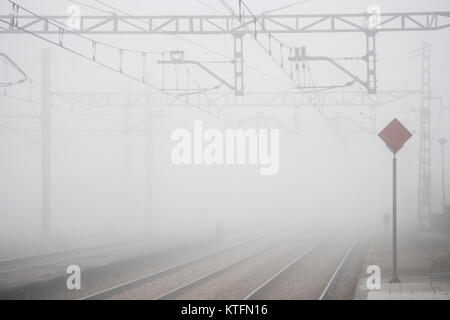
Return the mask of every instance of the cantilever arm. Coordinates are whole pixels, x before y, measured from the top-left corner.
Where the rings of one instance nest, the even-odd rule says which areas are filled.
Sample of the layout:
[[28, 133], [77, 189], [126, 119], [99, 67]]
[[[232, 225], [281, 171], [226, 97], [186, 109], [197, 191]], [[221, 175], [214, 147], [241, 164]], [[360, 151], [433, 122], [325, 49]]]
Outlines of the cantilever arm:
[[191, 64], [195, 65], [199, 67], [216, 79], [222, 84], [232, 90], [235, 90], [235, 87], [229, 83], [224, 79], [220, 77], [212, 71], [200, 63], [196, 61], [190, 60], [178, 60], [174, 61], [164, 60], [160, 60], [156, 62], [159, 64]]

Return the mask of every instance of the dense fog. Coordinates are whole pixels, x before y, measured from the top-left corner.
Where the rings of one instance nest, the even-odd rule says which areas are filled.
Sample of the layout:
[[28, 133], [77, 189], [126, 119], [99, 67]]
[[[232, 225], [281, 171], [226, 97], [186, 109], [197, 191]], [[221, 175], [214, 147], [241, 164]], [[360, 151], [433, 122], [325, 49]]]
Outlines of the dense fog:
[[[367, 89], [358, 83], [342, 86], [352, 80], [331, 64], [322, 61], [299, 64], [299, 78], [290, 79], [291, 66], [283, 71], [276, 62], [279, 44], [273, 43], [273, 56], [266, 54], [267, 34], [244, 35], [244, 91], [252, 96], [237, 97], [222, 81], [234, 85], [233, 62], [233, 37], [229, 35], [129, 35], [93, 34], [86, 37], [121, 48], [150, 52], [144, 74], [150, 87], [30, 34], [1, 34], [0, 51], [12, 60], [32, 80], [0, 88], [0, 250], [12, 250], [39, 243], [41, 239], [42, 207], [42, 141], [40, 117], [43, 92], [43, 50], [49, 49], [50, 63], [50, 162], [49, 188], [50, 242], [55, 246], [101, 243], [152, 235], [159, 239], [190, 238], [213, 235], [220, 228], [224, 234], [264, 232], [300, 228], [323, 230], [381, 228], [384, 214], [392, 213], [392, 154], [377, 135], [392, 119], [398, 118], [413, 135], [397, 155], [399, 229], [415, 228], [417, 218], [419, 166], [419, 143], [423, 42], [430, 43], [432, 96], [431, 121], [431, 214], [442, 214], [442, 179], [440, 138], [450, 136], [450, 121], [448, 81], [450, 44], [442, 31], [421, 32], [378, 32], [376, 39], [378, 92], [409, 91], [405, 97], [374, 106], [365, 104], [332, 106], [322, 106], [320, 102], [306, 104], [269, 106], [264, 104], [264, 92], [296, 93], [301, 101], [314, 101], [324, 94], [366, 93]], [[279, 130], [278, 170], [273, 174], [262, 176], [259, 163], [224, 164], [175, 164], [171, 157], [174, 146], [173, 131], [182, 128], [193, 134], [195, 121], [201, 121], [204, 130], [213, 129], [223, 134], [229, 129], [260, 130]], [[165, 1], [81, 1], [21, 0], [18, 4], [39, 15], [66, 15], [69, 6], [78, 5], [82, 15], [107, 15], [115, 10], [117, 15], [203, 15], [230, 14], [220, 1], [171, 0]], [[332, 57], [362, 79], [366, 79], [366, 64], [359, 57], [366, 55], [366, 38], [363, 33], [277, 34], [277, 38], [296, 47], [305, 47], [307, 55]], [[371, 5], [377, 5], [383, 13], [449, 10], [448, 1], [354, 1], [310, 0], [296, 6], [280, 9], [272, 14], [362, 13]], [[293, 0], [265, 1], [247, 0], [247, 5], [257, 14], [291, 5]], [[2, 84], [19, 80], [22, 76], [6, 57], [0, 57], [0, 76]], [[196, 64], [161, 64], [174, 50], [183, 51], [185, 60], [199, 62], [219, 78], [213, 76]], [[113, 92], [122, 106], [81, 98], [81, 94]], [[123, 65], [137, 75], [143, 70], [138, 55], [124, 55]], [[97, 58], [115, 64], [117, 51], [99, 47]], [[5, 16], [13, 12], [9, 1], [0, 1], [0, 15]], [[237, 13], [239, 1], [226, 1]], [[231, 99], [227, 106], [221, 99], [222, 93]], [[84, 47], [76, 42], [71, 42], [74, 51]], [[144, 103], [134, 100], [141, 95], [148, 99]], [[236, 120], [232, 123], [225, 120], [224, 113]], [[445, 163], [450, 163], [450, 152], [446, 152]], [[244, 98], [254, 103], [241, 106]], [[447, 168], [446, 177], [448, 183], [450, 172]], [[295, 88], [303, 83], [305, 88]]]

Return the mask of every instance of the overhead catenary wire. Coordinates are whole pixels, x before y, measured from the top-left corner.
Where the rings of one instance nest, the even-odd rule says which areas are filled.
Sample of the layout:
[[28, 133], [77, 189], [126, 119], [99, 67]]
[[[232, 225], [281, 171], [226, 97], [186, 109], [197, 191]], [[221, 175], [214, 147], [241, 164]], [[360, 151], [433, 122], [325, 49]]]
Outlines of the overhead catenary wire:
[[207, 4], [201, 0], [196, 0], [196, 2], [200, 3], [200, 4], [214, 12], [218, 14], [222, 14], [223, 13], [213, 7]]
[[[177, 38], [197, 47], [213, 54], [227, 59], [231, 61], [233, 60], [227, 55], [191, 40], [186, 38], [179, 35], [173, 35]], [[116, 11], [124, 16], [131, 17], [129, 13], [122, 10], [116, 7], [99, 0], [92, 0], [97, 3], [113, 11], [106, 11], [108, 13], [112, 15], [116, 16]], [[277, 77], [249, 64], [244, 62], [244, 67], [245, 67], [251, 70], [267, 77], [287, 84], [287, 82]], [[89, 5], [89, 7], [95, 10], [99, 10], [101, 12], [105, 12], [105, 10], [99, 8], [95, 6]], [[136, 20], [140, 22], [147, 27], [147, 22], [140, 19]], [[150, 51], [149, 54], [158, 54], [158, 52]], [[83, 3], [78, 3], [81, 5], [86, 5]], [[169, 53], [169, 51], [164, 51], [164, 53]], [[72, 1], [74, 0], [67, 0]], [[163, 28], [160, 29], [164, 30]], [[95, 43], [92, 44], [95, 45]]]
[[[15, 100], [29, 103], [42, 106], [41, 102], [38, 101], [33, 98], [33, 86], [36, 86], [42, 89], [42, 84], [39, 82], [27, 76], [27, 80], [21, 84], [28, 84], [28, 97], [26, 98], [19, 97], [12, 95], [5, 90], [1, 96], [9, 98]], [[113, 115], [97, 110], [95, 110], [89, 105], [80, 101], [70, 98], [55, 92], [51, 92], [51, 96], [59, 98], [66, 101], [70, 103], [69, 111], [74, 112], [74, 107], [80, 107], [85, 108], [89, 112], [96, 114], [100, 116], [96, 118], [102, 117], [106, 120], [106, 117], [114, 117]], [[51, 107], [60, 107], [52, 103]], [[114, 122], [117, 122], [117, 119], [113, 119]], [[65, 109], [62, 106], [61, 109]]]
[[[336, 88], [338, 86], [333, 86], [333, 88]], [[316, 86], [316, 88], [320, 88], [318, 87]], [[346, 58], [341, 58], [344, 59]]]
[[[86, 55], [68, 47], [46, 38], [38, 34], [20, 27], [18, 25], [11, 22], [0, 19], [0, 21], [8, 25], [12, 25], [16, 28], [24, 32], [54, 45], [56, 45], [78, 56], [93, 62], [102, 66], [110, 70], [118, 73], [128, 78], [138, 82], [157, 91], [162, 92], [172, 97], [181, 101], [187, 105], [192, 106], [203, 112], [212, 116], [217, 117], [207, 110], [198, 106], [192, 104], [182, 99], [182, 98], [167, 92], [147, 82], [143, 82], [141, 77], [137, 77], [131, 74], [124, 72], [123, 71], [105, 63], [98, 61], [99, 59], [93, 60], [91, 56]], [[85, 40], [92, 42], [93, 40], [78, 33], [72, 30], [66, 30], [62, 26], [49, 21], [49, 24], [61, 29], [65, 30], [66, 33], [73, 35]], [[11, 0], [7, 0], [13, 5], [13, 9], [18, 8], [36, 17], [43, 18], [29, 10], [19, 5]], [[233, 125], [236, 123], [236, 119], [228, 114], [223, 114], [220, 118], [221, 120]], [[141, 50], [136, 52], [142, 52]]]
[[[287, 42], [281, 40], [276, 36], [275, 36], [270, 32], [266, 30], [264, 25], [253, 12], [247, 5], [243, 0], [239, 0], [239, 6], [240, 10], [239, 13], [240, 19], [244, 18], [245, 20], [245, 10], [249, 13], [252, 18], [255, 25], [258, 24], [271, 38], [280, 44], [280, 46], [289, 49], [293, 49], [296, 47], [291, 44]], [[254, 32], [257, 32], [256, 28]]]
[[[347, 81], [340, 85], [316, 86], [308, 63], [308, 68], [309, 76], [313, 84], [309, 87], [304, 86], [304, 88], [313, 89], [305, 94], [314, 94], [314, 98], [315, 108], [320, 115], [324, 118], [332, 130], [336, 131], [334, 127], [329, 122], [327, 116], [323, 112], [323, 108], [317, 108], [317, 97], [315, 93], [326, 90], [348, 87], [353, 85], [357, 82], [354, 80]], [[268, 52], [271, 58], [276, 62], [272, 54], [272, 39], [279, 43], [280, 51], [280, 66], [284, 73], [293, 81], [294, 76], [292, 62], [290, 65], [290, 71], [286, 71], [284, 68], [284, 53], [283, 49], [288, 49], [290, 56], [295, 48], [291, 45], [280, 40], [269, 32], [268, 31], [269, 47]], [[243, 0], [239, 0], [239, 14], [240, 20], [244, 16], [244, 7], [254, 19], [255, 29], [255, 39], [261, 47], [263, 47], [256, 37], [256, 22], [260, 24], [262, 29], [266, 31], [264, 26], [250, 9]], [[333, 60], [360, 60], [364, 57], [337, 57]], [[274, 9], [276, 11], [297, 5], [307, 1], [302, 1], [282, 8]], [[341, 78], [345, 80], [342, 75], [339, 75], [335, 72], [324, 66], [329, 71]], [[305, 71], [303, 74], [303, 82], [306, 83], [307, 76]], [[300, 82], [300, 79], [296, 80]]]
[[[40, 145], [41, 141], [32, 137], [21, 131], [3, 123], [0, 123], [0, 127], [2, 127], [8, 131], [27, 139]], [[43, 106], [41, 102], [31, 99], [27, 99], [15, 96], [8, 94], [0, 96], [9, 99], [29, 103], [39, 106]], [[40, 115], [35, 114], [35, 115], [24, 116], [20, 115], [19, 116], [11, 115], [0, 115], [0, 120], [1, 118], [26, 119], [40, 119]], [[87, 117], [92, 118], [92, 114], [85, 114], [72, 110], [68, 110], [67, 112], [73, 113], [74, 111], [78, 115]], [[60, 106], [53, 103], [52, 102], [51, 106], [60, 110], [66, 111], [66, 108]], [[100, 118], [99, 116], [95, 118]]]
[[[285, 70], [285, 65], [284, 61], [285, 57], [284, 50], [288, 50], [290, 53], [295, 47], [281, 40], [270, 32], [266, 30], [264, 25], [249, 8], [243, 0], [239, 0], [239, 16], [242, 21], [245, 13], [245, 8], [253, 19], [254, 29], [254, 38], [258, 45], [265, 50], [273, 62], [274, 62], [278, 65], [286, 76], [292, 81], [292, 78], [288, 71]], [[267, 50], [257, 37], [257, 24], [259, 24], [262, 30], [267, 33], [268, 39], [268, 46]], [[272, 41], [278, 42], [280, 52], [279, 57], [280, 55], [280, 61], [276, 60], [273, 54], [272, 45]], [[244, 23], [245, 26], [245, 20]]]
[[0, 127], [1, 127], [9, 131], [26, 139], [38, 144], [41, 143], [40, 141], [26, 134], [19, 130], [13, 128], [9, 126], [2, 123], [0, 123]]
[[234, 15], [234, 9], [224, 0], [219, 0], [219, 1], [225, 8], [230, 14]]
[[[89, 105], [80, 101], [72, 99], [58, 93], [52, 92], [51, 95], [66, 101], [66, 102], [70, 103], [70, 107], [63, 107], [59, 105], [52, 102], [50, 106], [56, 108], [63, 110], [65, 109], [69, 111], [69, 112], [73, 112], [82, 115], [86, 115], [80, 113], [76, 111], [75, 107], [83, 108], [89, 112], [94, 115], [97, 114], [96, 118], [104, 120], [108, 117], [110, 118], [115, 118], [114, 115], [96, 110]], [[1, 94], [0, 97], [3, 97], [14, 100], [28, 103], [33, 104], [38, 106], [42, 106], [42, 103], [30, 96], [27, 98], [16, 96], [9, 93]], [[38, 87], [42, 87], [42, 85], [35, 81], [29, 78], [30, 83], [37, 85]], [[117, 119], [111, 119], [115, 122], [118, 122]]]
[[74, 0], [66, 0], [77, 5], [86, 7], [94, 10], [100, 12], [113, 15], [114, 13], [110, 11], [104, 10], [94, 6], [90, 5], [86, 3]]
[[312, 0], [302, 0], [304, 1], [300, 1], [287, 5], [274, 9], [273, 9], [266, 11], [262, 12], [265, 14], [271, 14], [275, 12], [283, 10], [297, 6], [301, 4], [304, 4], [311, 1]]
[[[268, 53], [270, 57], [281, 69], [286, 76], [292, 81], [294, 77], [293, 66], [291, 61], [288, 69], [285, 68], [286, 66], [285, 60], [288, 55], [292, 57], [292, 54], [297, 47], [291, 44], [281, 40], [265, 29], [264, 25], [252, 11], [248, 6], [243, 0], [239, 0], [239, 15], [240, 19], [245, 19], [245, 11], [247, 11], [254, 20], [255, 30], [255, 39], [260, 47], [262, 47]], [[256, 27], [257, 22], [260, 26], [262, 31], [268, 34], [268, 42], [269, 46], [267, 50], [265, 48], [263, 44], [258, 40], [256, 36], [257, 32]], [[280, 61], [276, 60], [273, 54], [272, 41], [278, 42], [279, 49], [279, 53]], [[329, 59], [336, 60], [341, 60], [345, 61], [356, 60], [363, 60], [365, 57], [338, 57]], [[286, 6], [286, 8], [297, 5], [308, 1], [301, 1], [290, 5]], [[329, 89], [340, 88], [341, 86], [329, 86], [328, 90]], [[350, 84], [354, 84], [354, 82], [346, 82], [343, 86], [347, 86]], [[284, 9], [285, 7], [279, 8], [273, 10], [276, 11]], [[263, 17], [265, 13], [261, 15]]]
[[[314, 77], [311, 71], [309, 62], [307, 61], [302, 63], [302, 74], [304, 74], [304, 79], [303, 86], [309, 86], [313, 89], [306, 92], [302, 92], [302, 94], [312, 95], [313, 106], [314, 110], [318, 113], [325, 123], [330, 129], [332, 133], [336, 135], [340, 140], [341, 144], [344, 145], [344, 140], [341, 133], [336, 129], [332, 122], [330, 118], [324, 109], [323, 104], [321, 104], [321, 100], [318, 94], [321, 91], [329, 90], [331, 88], [323, 88], [321, 89], [317, 88]], [[308, 73], [310, 77], [306, 78], [306, 73]], [[346, 84], [341, 86], [344, 87], [348, 85]], [[310, 83], [307, 83], [307, 78]]]
[[[196, 106], [182, 99], [176, 95], [173, 95], [153, 86], [150, 84], [143, 82], [138, 78], [124, 72], [121, 63], [119, 67], [113, 67], [97, 60], [98, 59], [93, 60], [92, 57], [84, 55], [81, 53], [73, 49], [64, 46], [64, 42], [59, 41], [59, 43], [51, 40], [22, 28], [18, 24], [14, 27], [26, 33], [34, 36], [40, 39], [50, 43], [58, 46], [76, 55], [89, 60], [93, 61], [98, 64], [110, 70], [117, 72], [129, 78], [140, 82], [154, 89], [162, 92], [188, 105], [196, 107], [201, 111], [225, 121], [235, 127], [238, 125], [237, 119], [223, 112], [217, 108], [217, 112], [213, 112], [211, 108], [213, 107], [210, 100], [209, 100], [208, 106], [204, 107], [200, 106]], [[19, 6], [12, 1], [8, 2], [13, 3], [15, 7], [25, 11], [34, 16], [39, 17], [39, 16], [29, 10]], [[66, 30], [69, 35], [81, 36], [72, 30]], [[49, 23], [58, 28], [63, 29], [62, 25], [54, 24], [49, 20]], [[9, 22], [2, 19], [0, 21], [6, 24], [9, 24]], [[92, 41], [90, 38], [82, 36], [81, 38]]]

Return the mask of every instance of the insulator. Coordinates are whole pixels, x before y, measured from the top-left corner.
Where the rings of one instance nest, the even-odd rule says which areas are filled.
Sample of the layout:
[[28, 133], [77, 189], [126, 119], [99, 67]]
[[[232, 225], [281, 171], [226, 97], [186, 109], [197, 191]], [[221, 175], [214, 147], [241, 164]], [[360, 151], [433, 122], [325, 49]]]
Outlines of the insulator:
[[13, 18], [12, 16], [13, 22], [12, 20], [13, 24], [13, 25], [17, 27], [18, 25], [19, 10], [20, 6], [14, 3], [13, 4]]
[[96, 51], [97, 43], [94, 41], [92, 41], [92, 60], [95, 61], [96, 61]]
[[271, 35], [269, 32], [268, 36], [269, 46], [269, 55], [272, 55], [271, 44]]
[[60, 28], [59, 29], [59, 33], [58, 31], [59, 39], [59, 45], [62, 46], [63, 46], [63, 45], [64, 29]]
[[283, 54], [283, 45], [284, 44], [280, 43], [280, 55], [281, 59], [280, 57], [281, 62], [281, 66], [282, 68], [284, 67]]

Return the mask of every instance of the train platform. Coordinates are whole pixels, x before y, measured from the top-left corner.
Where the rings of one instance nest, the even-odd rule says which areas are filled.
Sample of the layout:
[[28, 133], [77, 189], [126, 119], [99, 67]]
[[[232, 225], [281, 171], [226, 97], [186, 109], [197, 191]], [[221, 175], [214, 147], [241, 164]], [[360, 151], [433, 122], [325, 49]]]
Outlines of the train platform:
[[[400, 232], [398, 242], [398, 277], [402, 283], [388, 283], [393, 276], [392, 259], [392, 242], [391, 233], [387, 232], [373, 234], [369, 241], [366, 255], [361, 267], [360, 276], [354, 296], [355, 300], [450, 300], [450, 243], [449, 236], [441, 233]], [[379, 266], [381, 281], [379, 288], [369, 288], [368, 282], [374, 284], [371, 272], [367, 272], [369, 266]]]

